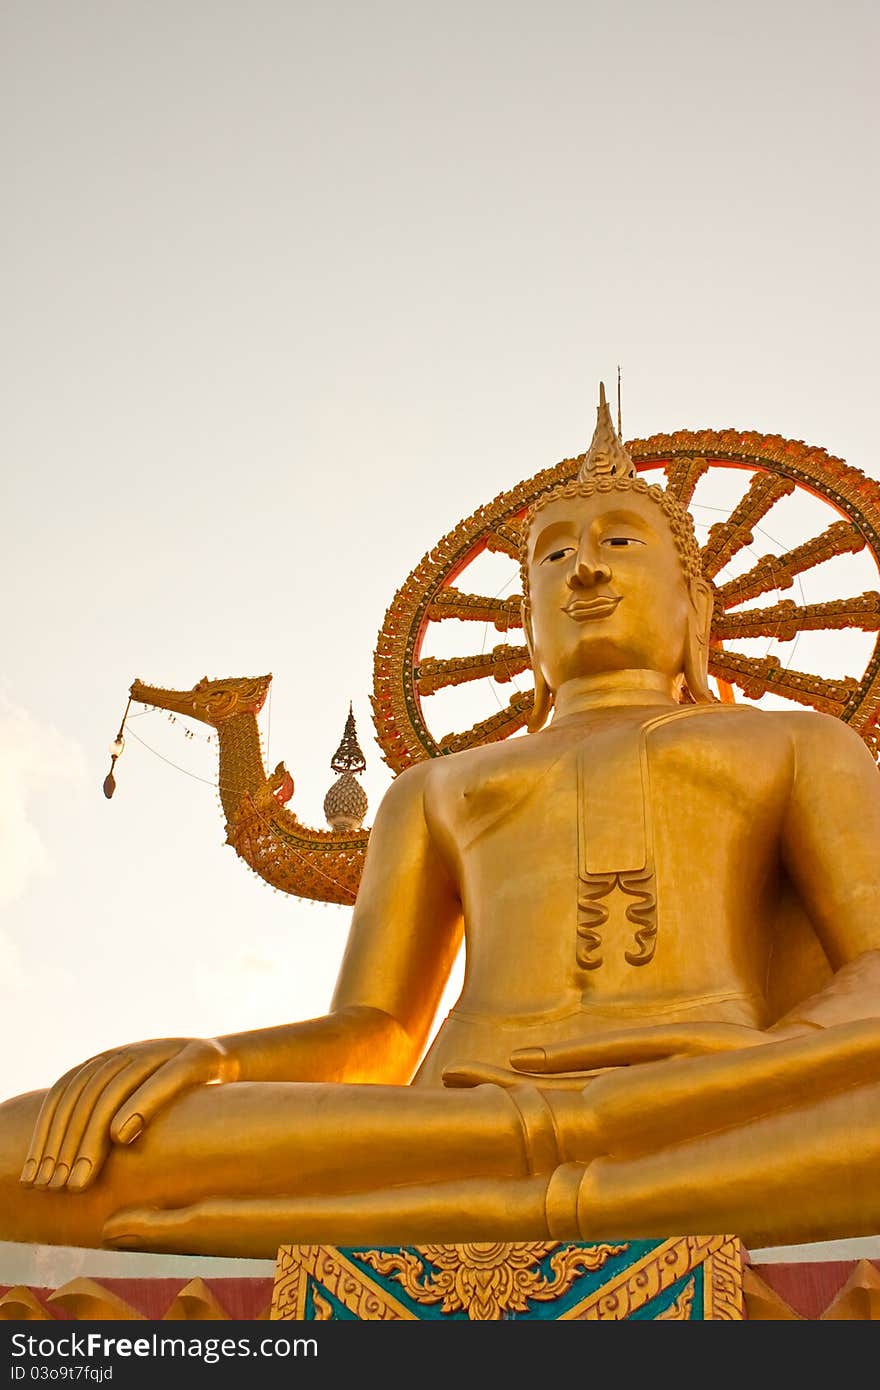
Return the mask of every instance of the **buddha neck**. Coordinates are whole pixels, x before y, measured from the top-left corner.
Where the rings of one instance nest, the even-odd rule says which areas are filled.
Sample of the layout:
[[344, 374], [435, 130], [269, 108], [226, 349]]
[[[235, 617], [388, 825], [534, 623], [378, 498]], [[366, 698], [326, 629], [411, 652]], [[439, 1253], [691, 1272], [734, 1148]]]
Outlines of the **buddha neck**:
[[554, 723], [569, 716], [601, 708], [647, 705], [667, 705], [673, 708], [679, 704], [676, 695], [678, 682], [664, 673], [643, 669], [627, 669], [577, 677], [563, 683], [556, 695], [553, 718]]

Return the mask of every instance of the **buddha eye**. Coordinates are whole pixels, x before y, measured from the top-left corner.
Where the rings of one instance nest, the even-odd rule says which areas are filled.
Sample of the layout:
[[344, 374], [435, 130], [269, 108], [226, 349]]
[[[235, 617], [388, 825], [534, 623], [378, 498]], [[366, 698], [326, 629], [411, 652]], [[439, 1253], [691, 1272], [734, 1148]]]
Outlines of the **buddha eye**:
[[644, 546], [645, 542], [637, 538], [629, 536], [613, 536], [604, 538], [601, 542], [602, 545], [616, 547]]
[[556, 550], [550, 553], [542, 560], [541, 564], [557, 561], [572, 553], [575, 547], [565, 547]]

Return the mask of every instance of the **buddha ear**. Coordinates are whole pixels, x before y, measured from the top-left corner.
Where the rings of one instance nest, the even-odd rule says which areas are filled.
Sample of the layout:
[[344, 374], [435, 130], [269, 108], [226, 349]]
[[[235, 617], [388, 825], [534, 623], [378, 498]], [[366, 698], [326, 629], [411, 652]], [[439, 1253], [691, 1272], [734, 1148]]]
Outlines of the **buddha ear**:
[[690, 601], [684, 657], [684, 674], [688, 689], [695, 703], [716, 703], [708, 684], [708, 663], [709, 641], [714, 609], [714, 589], [704, 578], [691, 579], [688, 587]]
[[528, 604], [524, 601], [521, 608], [523, 627], [532, 667], [535, 685], [533, 706], [527, 725], [528, 733], [538, 732], [546, 722], [554, 703], [554, 695], [547, 685], [541, 667], [536, 661], [530, 611]]

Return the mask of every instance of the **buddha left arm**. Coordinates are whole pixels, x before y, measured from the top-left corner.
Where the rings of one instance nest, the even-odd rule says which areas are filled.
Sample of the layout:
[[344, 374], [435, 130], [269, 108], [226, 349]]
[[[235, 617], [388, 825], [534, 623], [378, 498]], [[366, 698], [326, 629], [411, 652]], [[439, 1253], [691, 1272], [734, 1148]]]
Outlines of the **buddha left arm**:
[[782, 851], [785, 866], [812, 921], [836, 976], [823, 990], [796, 1006], [770, 1030], [772, 1035], [789, 1034], [813, 1027], [828, 1027], [862, 1018], [880, 1016], [880, 775], [867, 747], [849, 726], [827, 715], [795, 716], [795, 769], [791, 796], [783, 830]]

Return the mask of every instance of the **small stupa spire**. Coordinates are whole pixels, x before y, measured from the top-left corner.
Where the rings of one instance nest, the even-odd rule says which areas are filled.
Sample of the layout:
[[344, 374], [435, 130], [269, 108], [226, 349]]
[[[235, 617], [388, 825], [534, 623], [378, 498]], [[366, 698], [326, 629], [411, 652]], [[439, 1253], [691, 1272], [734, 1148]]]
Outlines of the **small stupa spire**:
[[341, 742], [331, 761], [331, 770], [338, 772], [363, 772], [366, 767], [365, 757], [358, 743], [356, 727], [352, 706], [350, 702], [349, 712], [347, 717]]
[[328, 791], [324, 800], [324, 812], [329, 825], [336, 832], [348, 832], [360, 829], [368, 808], [368, 798], [355, 776], [366, 769], [366, 761], [358, 742], [353, 710], [351, 704], [340, 744], [331, 761], [331, 769], [341, 774]]
[[633, 478], [637, 474], [632, 459], [615, 430], [606, 396], [604, 383], [600, 383], [596, 426], [590, 446], [578, 474], [579, 481], [586, 481], [601, 477]]

